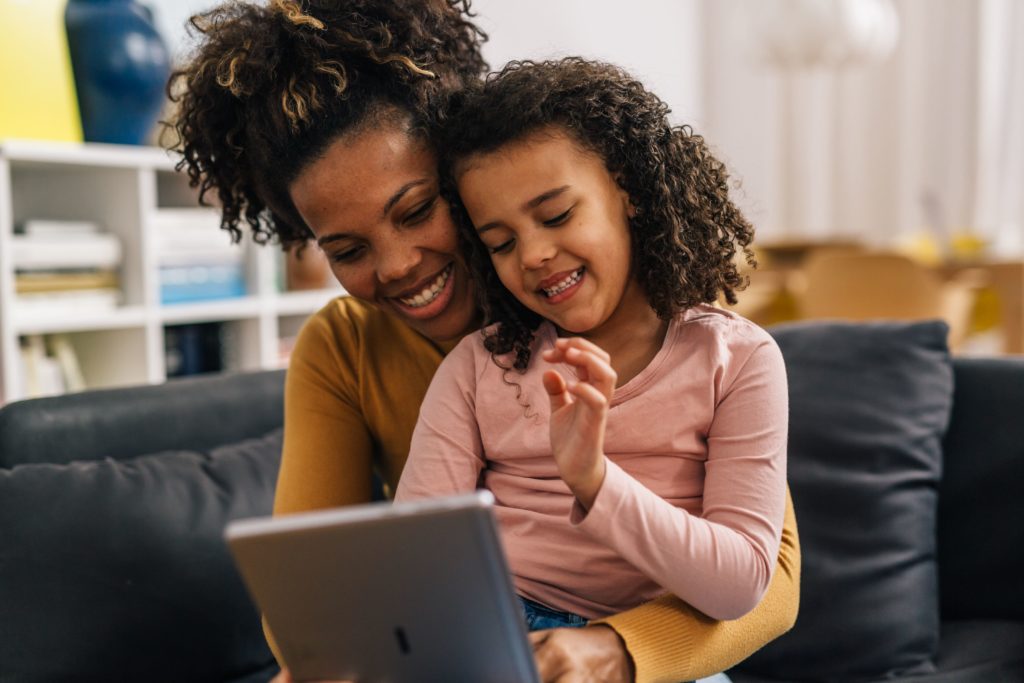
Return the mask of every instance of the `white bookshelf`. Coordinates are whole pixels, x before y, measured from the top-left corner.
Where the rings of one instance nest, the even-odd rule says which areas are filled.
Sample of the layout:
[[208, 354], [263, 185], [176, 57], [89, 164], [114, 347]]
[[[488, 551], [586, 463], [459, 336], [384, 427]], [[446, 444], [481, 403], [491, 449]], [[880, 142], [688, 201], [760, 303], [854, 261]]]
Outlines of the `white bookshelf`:
[[[196, 198], [183, 175], [174, 171], [175, 156], [160, 149], [111, 145], [2, 140], [0, 144], [0, 404], [24, 398], [20, 347], [22, 339], [31, 335], [64, 334], [70, 340], [88, 388], [163, 382], [166, 378], [164, 335], [168, 326], [210, 322], [225, 323], [229, 370], [251, 370], [278, 367], [280, 340], [293, 336], [307, 316], [344, 291], [339, 287], [316, 291], [278, 292], [280, 260], [277, 246], [259, 246], [246, 241], [236, 247], [242, 250], [247, 293], [245, 297], [168, 305], [160, 304], [158, 243], [155, 232], [161, 210], [213, 212], [217, 210], [196, 208]], [[69, 310], [58, 314], [35, 311], [17, 303], [12, 253], [13, 226], [29, 218], [96, 221], [120, 239], [124, 253], [119, 271], [123, 302], [110, 311]]]

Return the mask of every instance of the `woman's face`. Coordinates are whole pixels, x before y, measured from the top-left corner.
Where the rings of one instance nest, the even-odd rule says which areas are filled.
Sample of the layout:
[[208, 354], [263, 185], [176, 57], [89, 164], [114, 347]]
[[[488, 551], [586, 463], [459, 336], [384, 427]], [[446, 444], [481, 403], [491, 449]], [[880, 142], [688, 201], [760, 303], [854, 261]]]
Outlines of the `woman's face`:
[[436, 158], [425, 142], [409, 135], [400, 123], [377, 126], [336, 140], [323, 155], [304, 170], [289, 187], [291, 199], [331, 263], [333, 274], [348, 293], [392, 314], [428, 338], [439, 342], [458, 338], [473, 329], [479, 318], [467, 273], [457, 254], [457, 233], [446, 202], [440, 197]]

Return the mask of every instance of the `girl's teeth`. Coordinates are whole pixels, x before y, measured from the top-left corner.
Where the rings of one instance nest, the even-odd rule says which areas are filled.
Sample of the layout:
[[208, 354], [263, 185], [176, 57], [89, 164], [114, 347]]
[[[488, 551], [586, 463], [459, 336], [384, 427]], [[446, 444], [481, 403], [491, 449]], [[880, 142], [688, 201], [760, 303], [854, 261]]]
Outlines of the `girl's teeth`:
[[544, 292], [547, 297], [551, 297], [556, 295], [578, 282], [582, 274], [582, 269], [579, 269], [562, 281], [552, 287], [543, 289]]
[[403, 304], [413, 307], [421, 307], [432, 302], [442, 290], [450, 273], [450, 268], [443, 271], [435, 280], [434, 282], [422, 291], [412, 297], [399, 299]]

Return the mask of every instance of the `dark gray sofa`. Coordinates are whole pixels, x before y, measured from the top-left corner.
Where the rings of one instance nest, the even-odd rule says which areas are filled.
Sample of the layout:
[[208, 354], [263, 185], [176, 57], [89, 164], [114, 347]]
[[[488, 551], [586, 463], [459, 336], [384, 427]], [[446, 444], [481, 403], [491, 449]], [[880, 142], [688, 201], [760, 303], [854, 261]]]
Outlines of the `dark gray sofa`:
[[[176, 380], [160, 386], [99, 391], [9, 404], [0, 410], [0, 683], [51, 681], [218, 681], [248, 683], [268, 680], [276, 670], [261, 634], [259, 621], [220, 538], [229, 519], [269, 513], [281, 441], [282, 372], [268, 372]], [[910, 660], [894, 651], [877, 663], [866, 650], [886, 650], [847, 624], [861, 620], [887, 623], [907, 616], [878, 617], [887, 608], [843, 589], [863, 614], [852, 614], [835, 589], [879, 569], [868, 556], [834, 562], [831, 514], [847, 503], [836, 491], [816, 491], [817, 482], [829, 477], [832, 457], [849, 472], [849, 461], [830, 453], [804, 468], [791, 457], [792, 488], [804, 547], [804, 596], [798, 627], [729, 674], [739, 683], [790, 680], [854, 681], [905, 680], [951, 683], [1024, 681], [1024, 507], [1024, 359], [948, 359], [934, 341], [941, 328], [816, 326], [778, 331], [790, 371], [794, 410], [791, 423], [795, 448], [806, 448], [826, 409], [850, 415], [849, 404], [888, 363], [909, 368], [907, 378], [895, 373], [898, 388], [912, 382], [915, 365], [901, 354], [900, 345], [922, 346], [929, 360], [952, 369], [912, 396], [889, 391], [893, 405], [872, 406], [871, 419], [883, 419], [903, 406], [912, 418], [941, 413], [932, 399], [926, 411], [913, 401], [954, 384], [947, 427], [940, 414], [928, 428], [941, 431], [941, 468], [917, 456], [928, 435], [914, 434], [911, 457], [924, 463], [920, 473], [902, 479], [881, 477], [882, 456], [859, 451], [859, 424], [826, 433], [849, 441], [867, 496], [880, 481], [886, 492], [922, 491], [913, 504], [937, 500], [937, 522], [930, 524], [899, 517], [867, 520], [877, 528], [859, 529], [852, 519], [849, 537], [866, 544], [883, 534], [885, 524], [912, 527], [937, 539], [937, 554], [885, 550], [895, 561], [881, 569], [880, 584], [913, 564], [913, 577], [924, 577], [925, 601], [935, 604], [933, 625], [927, 606], [914, 610]], [[863, 377], [856, 387], [828, 385], [829, 357], [845, 362], [846, 377]], [[856, 349], [836, 348], [835, 338], [848, 340], [859, 329], [864, 345]], [[797, 362], [815, 370], [801, 375]]]

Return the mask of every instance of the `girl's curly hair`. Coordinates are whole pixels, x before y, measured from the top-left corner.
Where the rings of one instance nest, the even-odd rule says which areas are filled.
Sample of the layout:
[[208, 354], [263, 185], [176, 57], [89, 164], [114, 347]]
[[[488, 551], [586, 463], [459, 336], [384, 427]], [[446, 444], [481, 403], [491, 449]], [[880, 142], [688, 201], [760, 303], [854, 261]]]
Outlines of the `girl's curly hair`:
[[445, 194], [449, 197], [487, 322], [498, 323], [485, 337], [485, 348], [494, 355], [511, 354], [512, 367], [521, 371], [528, 366], [534, 334], [542, 318], [515, 299], [501, 284], [488, 252], [475, 231], [454, 188], [460, 161], [477, 154], [486, 154], [544, 128], [558, 127], [570, 134], [581, 147], [600, 156], [630, 198], [636, 214], [630, 221], [632, 272], [656, 314], [666, 320], [694, 305], [716, 301], [721, 293], [729, 303], [736, 303], [735, 292], [747, 285], [734, 260], [739, 248], [750, 265], [755, 265], [749, 246], [753, 237], [753, 228], [729, 198], [729, 177], [723, 164], [711, 154], [703, 138], [687, 126], [673, 127], [668, 122], [669, 107], [621, 68], [572, 56], [558, 61], [513, 62], [455, 97], [440, 139]]
[[221, 226], [239, 241], [246, 223], [261, 244], [277, 237], [285, 248], [306, 242], [312, 235], [290, 200], [288, 185], [339, 136], [399, 113], [414, 134], [425, 134], [438, 122], [447, 95], [480, 78], [487, 68], [479, 50], [487, 36], [472, 23], [469, 0], [272, 0], [268, 3], [230, 2], [191, 18], [191, 31], [200, 35], [200, 43], [185, 66], [171, 75], [167, 94], [179, 107], [174, 121], [164, 130], [175, 138], [170, 145], [184, 155], [177, 168], [186, 171], [203, 204], [209, 191], [214, 191], [222, 210]]

